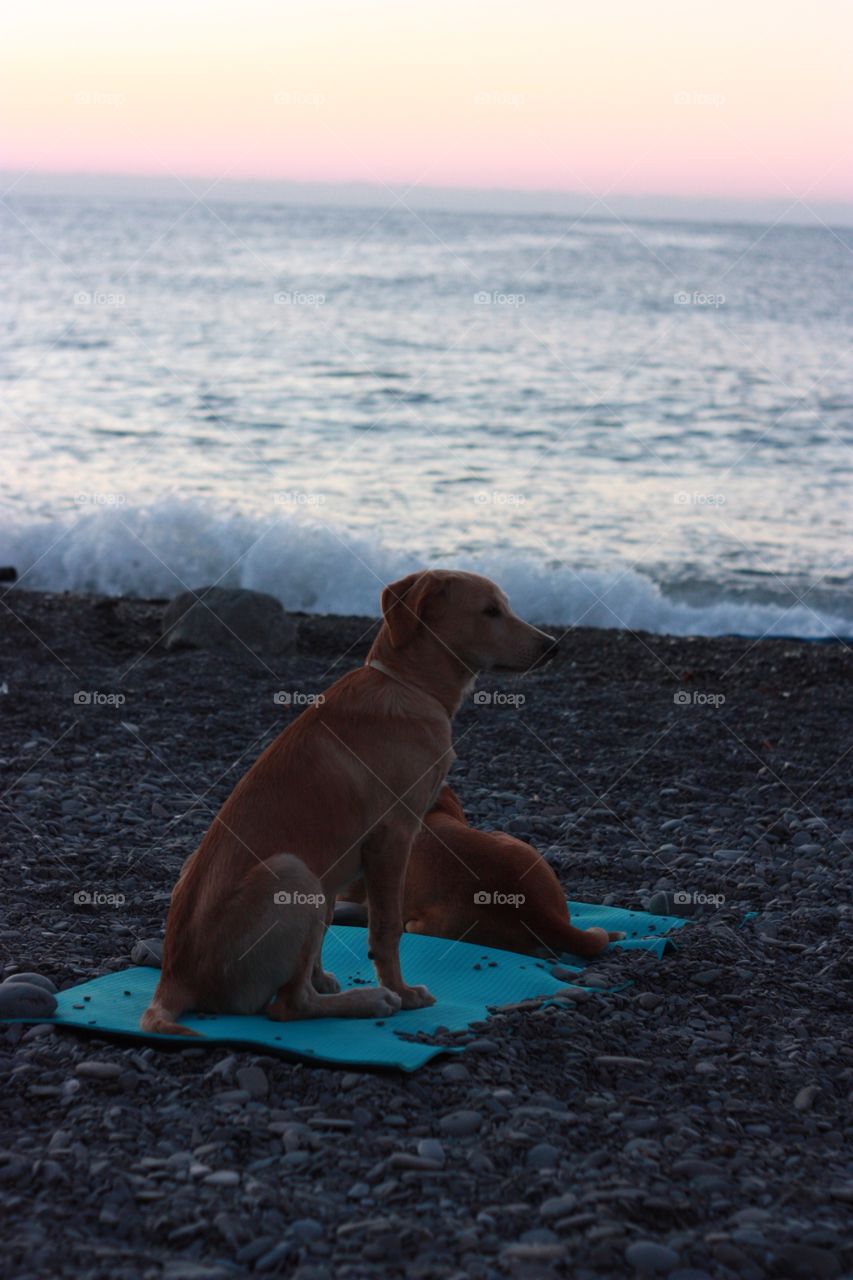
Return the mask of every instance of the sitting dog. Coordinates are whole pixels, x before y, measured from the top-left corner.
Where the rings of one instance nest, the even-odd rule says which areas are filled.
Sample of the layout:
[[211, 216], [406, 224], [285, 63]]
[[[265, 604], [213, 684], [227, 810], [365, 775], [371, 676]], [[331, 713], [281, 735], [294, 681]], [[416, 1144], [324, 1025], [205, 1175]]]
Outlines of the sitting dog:
[[[381, 601], [383, 622], [363, 667], [342, 677], [278, 736], [235, 787], [197, 849], [185, 863], [171, 898], [159, 985], [141, 1021], [142, 1030], [166, 1034], [194, 1034], [176, 1021], [184, 1010], [246, 1014], [262, 1012], [275, 1021], [328, 1016], [379, 1017], [435, 1002], [425, 987], [405, 984], [399, 964], [402, 893], [411, 842], [441, 788], [452, 759], [451, 720], [479, 670], [524, 672], [547, 659], [557, 642], [513, 614], [503, 593], [490, 580], [467, 573], [424, 570], [385, 588]], [[321, 948], [337, 895], [356, 879], [362, 880], [370, 910], [369, 945], [381, 986], [340, 992], [335, 978], [321, 969]]]
[[[478, 831], [468, 825], [458, 795], [445, 784], [413, 844], [406, 871], [403, 917], [406, 931], [454, 939], [526, 954], [559, 955], [566, 952], [589, 959], [625, 934], [607, 932], [600, 928], [580, 929], [572, 925], [563, 889], [554, 871], [532, 846], [506, 833]], [[345, 905], [335, 917], [343, 923], [364, 923], [364, 913], [347, 911]], [[364, 903], [364, 889], [356, 884], [346, 892], [349, 902]]]

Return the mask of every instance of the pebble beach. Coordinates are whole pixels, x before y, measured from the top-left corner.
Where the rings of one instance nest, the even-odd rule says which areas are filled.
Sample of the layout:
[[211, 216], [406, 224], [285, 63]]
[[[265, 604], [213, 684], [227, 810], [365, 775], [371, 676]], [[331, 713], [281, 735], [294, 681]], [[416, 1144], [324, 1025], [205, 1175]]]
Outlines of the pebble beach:
[[[665, 956], [610, 952], [587, 968], [577, 1000], [505, 1011], [446, 1041], [464, 1053], [439, 1057], [416, 1073], [346, 1071], [248, 1052], [93, 1038], [49, 1025], [0, 1025], [4, 1274], [26, 1280], [60, 1277], [163, 1280], [222, 1280], [256, 1274], [326, 1280], [336, 1277], [559, 1277], [668, 1276], [676, 1280], [846, 1277], [853, 1269], [850, 1229], [849, 1101], [853, 1054], [843, 1035], [850, 1008], [850, 876], [853, 854], [850, 730], [853, 700], [849, 646], [796, 640], [683, 637], [575, 627], [548, 668], [521, 680], [484, 677], [455, 720], [456, 761], [450, 778], [473, 825], [512, 832], [532, 842], [553, 865], [570, 898], [689, 917]], [[0, 927], [0, 975], [43, 973], [60, 989], [127, 966], [140, 942], [161, 936], [170, 892], [181, 865], [242, 773], [309, 698], [364, 659], [376, 623], [368, 618], [300, 614], [293, 652], [275, 657], [162, 648], [162, 601], [9, 590], [0, 631], [0, 739], [3, 911]]]

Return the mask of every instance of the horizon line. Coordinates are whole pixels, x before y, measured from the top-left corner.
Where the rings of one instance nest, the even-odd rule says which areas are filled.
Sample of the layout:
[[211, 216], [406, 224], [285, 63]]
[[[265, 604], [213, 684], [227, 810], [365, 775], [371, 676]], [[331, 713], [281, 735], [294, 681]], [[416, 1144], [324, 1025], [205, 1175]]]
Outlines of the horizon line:
[[[227, 191], [229, 199], [256, 199], [260, 203], [272, 203], [286, 195], [293, 205], [325, 204], [329, 207], [383, 207], [389, 198], [404, 211], [409, 204], [452, 212], [588, 217], [617, 222], [622, 216], [689, 222], [721, 220], [753, 224], [769, 218], [779, 225], [814, 227], [827, 226], [853, 227], [853, 202], [822, 198], [809, 204], [796, 195], [741, 196], [714, 193], [692, 194], [657, 191], [597, 195], [567, 188], [520, 188], [496, 186], [426, 185], [352, 179], [310, 180], [280, 177], [217, 177], [212, 175], [147, 173], [76, 169], [43, 171], [0, 168], [0, 177], [11, 182], [0, 194], [0, 201], [16, 194], [86, 194], [84, 187], [100, 187], [98, 194], [135, 195], [134, 187], [143, 186], [150, 198], [164, 198], [183, 188], [202, 203], [219, 198]], [[200, 196], [192, 187], [204, 187]], [[80, 191], [69, 190], [79, 184]]]

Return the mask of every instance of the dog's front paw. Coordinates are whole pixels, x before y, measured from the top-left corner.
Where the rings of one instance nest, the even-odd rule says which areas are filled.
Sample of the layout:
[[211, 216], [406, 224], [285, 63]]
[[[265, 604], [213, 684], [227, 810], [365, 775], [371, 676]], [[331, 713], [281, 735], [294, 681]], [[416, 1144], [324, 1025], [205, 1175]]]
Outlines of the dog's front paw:
[[398, 993], [402, 1003], [402, 1010], [409, 1010], [428, 1007], [436, 1002], [435, 998], [424, 985], [404, 986], [400, 988]]

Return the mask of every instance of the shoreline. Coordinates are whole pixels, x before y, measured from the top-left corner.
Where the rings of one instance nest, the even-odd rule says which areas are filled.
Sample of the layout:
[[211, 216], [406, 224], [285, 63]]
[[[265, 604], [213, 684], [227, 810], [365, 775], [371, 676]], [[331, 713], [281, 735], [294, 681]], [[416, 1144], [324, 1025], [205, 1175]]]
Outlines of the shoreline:
[[[422, 1275], [633, 1275], [627, 1251], [649, 1245], [669, 1252], [647, 1256], [709, 1277], [842, 1276], [852, 1264], [844, 1226], [853, 1190], [845, 1160], [843, 1115], [852, 1057], [839, 1035], [850, 992], [849, 874], [853, 868], [853, 824], [848, 727], [853, 717], [853, 663], [846, 645], [798, 640], [688, 637], [575, 628], [550, 666], [526, 678], [478, 680], [489, 702], [467, 699], [454, 724], [457, 759], [450, 776], [472, 824], [522, 835], [549, 859], [570, 898], [689, 915], [675, 949], [657, 961], [631, 952], [596, 960], [591, 972], [619, 989], [572, 1007], [501, 1013], [461, 1037], [463, 1055], [439, 1058], [416, 1074], [339, 1071], [236, 1050], [172, 1050], [87, 1038], [48, 1027], [0, 1027], [6, 1185], [16, 1209], [6, 1248], [22, 1276], [92, 1274], [92, 1242], [141, 1270], [206, 1264], [206, 1276], [244, 1274], [273, 1253], [317, 1276], [401, 1276], [416, 1262]], [[62, 988], [129, 965], [134, 944], [160, 934], [178, 869], [241, 774], [296, 712], [274, 695], [317, 692], [364, 659], [376, 619], [300, 614], [296, 652], [273, 660], [159, 647], [160, 602], [12, 590], [0, 629], [0, 766], [7, 856], [1, 871], [7, 908], [0, 932], [1, 972], [44, 971]], [[120, 907], [74, 902], [79, 889], [124, 896]], [[419, 1167], [418, 1144], [440, 1142], [439, 1169]], [[478, 1116], [475, 1131], [456, 1137], [450, 1117], [462, 1110]], [[220, 1187], [188, 1174], [195, 1165], [234, 1174]], [[441, 1236], [418, 1229], [417, 1216], [443, 1223]], [[79, 692], [111, 694], [114, 701], [75, 702]]]

